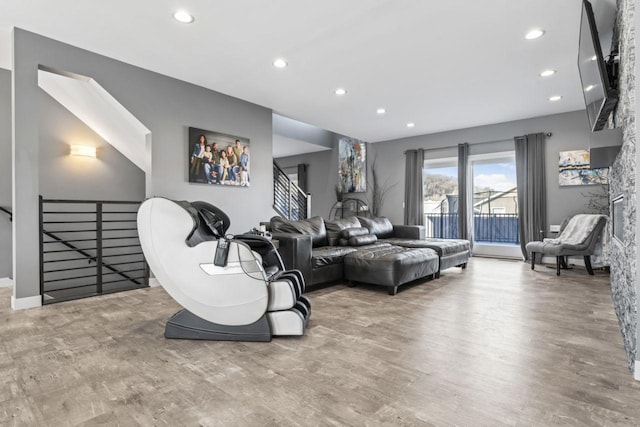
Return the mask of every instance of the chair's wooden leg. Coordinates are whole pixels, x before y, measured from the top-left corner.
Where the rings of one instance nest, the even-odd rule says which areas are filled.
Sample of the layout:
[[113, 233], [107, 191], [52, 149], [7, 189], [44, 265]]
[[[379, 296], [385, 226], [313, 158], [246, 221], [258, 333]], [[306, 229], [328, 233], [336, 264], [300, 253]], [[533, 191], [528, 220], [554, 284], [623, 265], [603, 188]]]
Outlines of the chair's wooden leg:
[[590, 256], [584, 256], [584, 258], [585, 266], [589, 275], [594, 275], [590, 260]]
[[568, 257], [562, 256], [561, 259], [561, 267], [564, 269], [568, 269]]
[[556, 273], [558, 277], [560, 274], [561, 262], [561, 258], [562, 257], [558, 256], [556, 258]]
[[536, 256], [535, 252], [532, 252], [531, 255], [531, 270], [534, 270], [535, 264], [535, 254]]

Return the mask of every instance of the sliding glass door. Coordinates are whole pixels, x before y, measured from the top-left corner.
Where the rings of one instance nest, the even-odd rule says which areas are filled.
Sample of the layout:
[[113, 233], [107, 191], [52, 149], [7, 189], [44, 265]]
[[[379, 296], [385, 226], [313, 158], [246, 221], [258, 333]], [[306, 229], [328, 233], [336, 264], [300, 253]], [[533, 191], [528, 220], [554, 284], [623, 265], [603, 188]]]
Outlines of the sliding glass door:
[[423, 171], [424, 199], [424, 205], [426, 237], [451, 238], [458, 238], [458, 171], [456, 158], [446, 158], [442, 159], [425, 161], [425, 167]]
[[474, 241], [474, 254], [521, 258], [521, 254], [519, 245], [517, 191], [515, 157], [515, 152], [502, 152], [470, 156], [474, 194], [473, 193]]

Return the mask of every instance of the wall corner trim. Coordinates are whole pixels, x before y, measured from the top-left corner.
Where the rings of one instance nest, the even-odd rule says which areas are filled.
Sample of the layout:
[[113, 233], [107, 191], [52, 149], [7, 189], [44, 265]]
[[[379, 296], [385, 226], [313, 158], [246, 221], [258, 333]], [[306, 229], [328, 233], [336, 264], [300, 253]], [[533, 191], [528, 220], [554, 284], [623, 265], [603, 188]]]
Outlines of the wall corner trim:
[[14, 283], [12, 278], [7, 277], [5, 278], [0, 278], [0, 288], [5, 287], [13, 287]]
[[150, 277], [148, 283], [150, 288], [159, 287], [160, 285], [160, 283], [158, 279], [154, 277]]
[[17, 298], [14, 296], [11, 297], [11, 308], [14, 310], [20, 310], [39, 307], [42, 305], [42, 300], [40, 294], [35, 296], [21, 298]]

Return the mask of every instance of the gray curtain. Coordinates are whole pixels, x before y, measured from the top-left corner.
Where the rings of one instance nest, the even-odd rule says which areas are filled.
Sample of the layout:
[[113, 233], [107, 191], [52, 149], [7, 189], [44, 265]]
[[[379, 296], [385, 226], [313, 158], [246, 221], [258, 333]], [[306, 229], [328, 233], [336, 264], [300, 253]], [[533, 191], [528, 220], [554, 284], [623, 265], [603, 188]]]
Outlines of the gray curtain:
[[525, 247], [528, 242], [541, 240], [547, 225], [546, 210], [547, 210], [545, 176], [545, 135], [540, 133], [514, 137], [515, 147], [518, 201], [519, 223], [519, 235], [521, 248], [525, 261], [529, 258]]
[[405, 196], [404, 223], [407, 225], [424, 225], [424, 201], [422, 176], [424, 164], [424, 150], [419, 149], [417, 150], [409, 150], [405, 152], [406, 160], [405, 175]]
[[468, 176], [468, 167], [469, 147], [468, 143], [458, 144], [458, 238], [468, 240], [473, 244], [473, 205], [469, 206], [469, 202], [473, 200], [471, 196], [472, 190], [468, 188], [469, 181]]

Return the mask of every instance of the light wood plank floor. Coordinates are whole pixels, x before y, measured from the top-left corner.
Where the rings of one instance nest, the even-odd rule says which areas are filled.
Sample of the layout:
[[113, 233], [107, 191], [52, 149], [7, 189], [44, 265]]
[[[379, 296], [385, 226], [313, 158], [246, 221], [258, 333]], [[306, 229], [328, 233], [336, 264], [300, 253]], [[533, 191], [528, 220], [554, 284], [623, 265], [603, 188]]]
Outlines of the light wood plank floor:
[[338, 285], [311, 293], [313, 312], [307, 334], [300, 338], [276, 338], [270, 343], [199, 342], [163, 339], [164, 321], [180, 308], [161, 288], [145, 289], [13, 313], [9, 307], [10, 289], [0, 289], [0, 424], [5, 425], [165, 425], [282, 426], [305, 425], [434, 425], [441, 426], [640, 425], [640, 384], [630, 376], [610, 295], [607, 275], [600, 271], [590, 278], [581, 267], [556, 277], [553, 269], [540, 268], [532, 272], [525, 263], [473, 258], [467, 270], [447, 269], [439, 279], [403, 288], [396, 296], [388, 296], [385, 288]]

